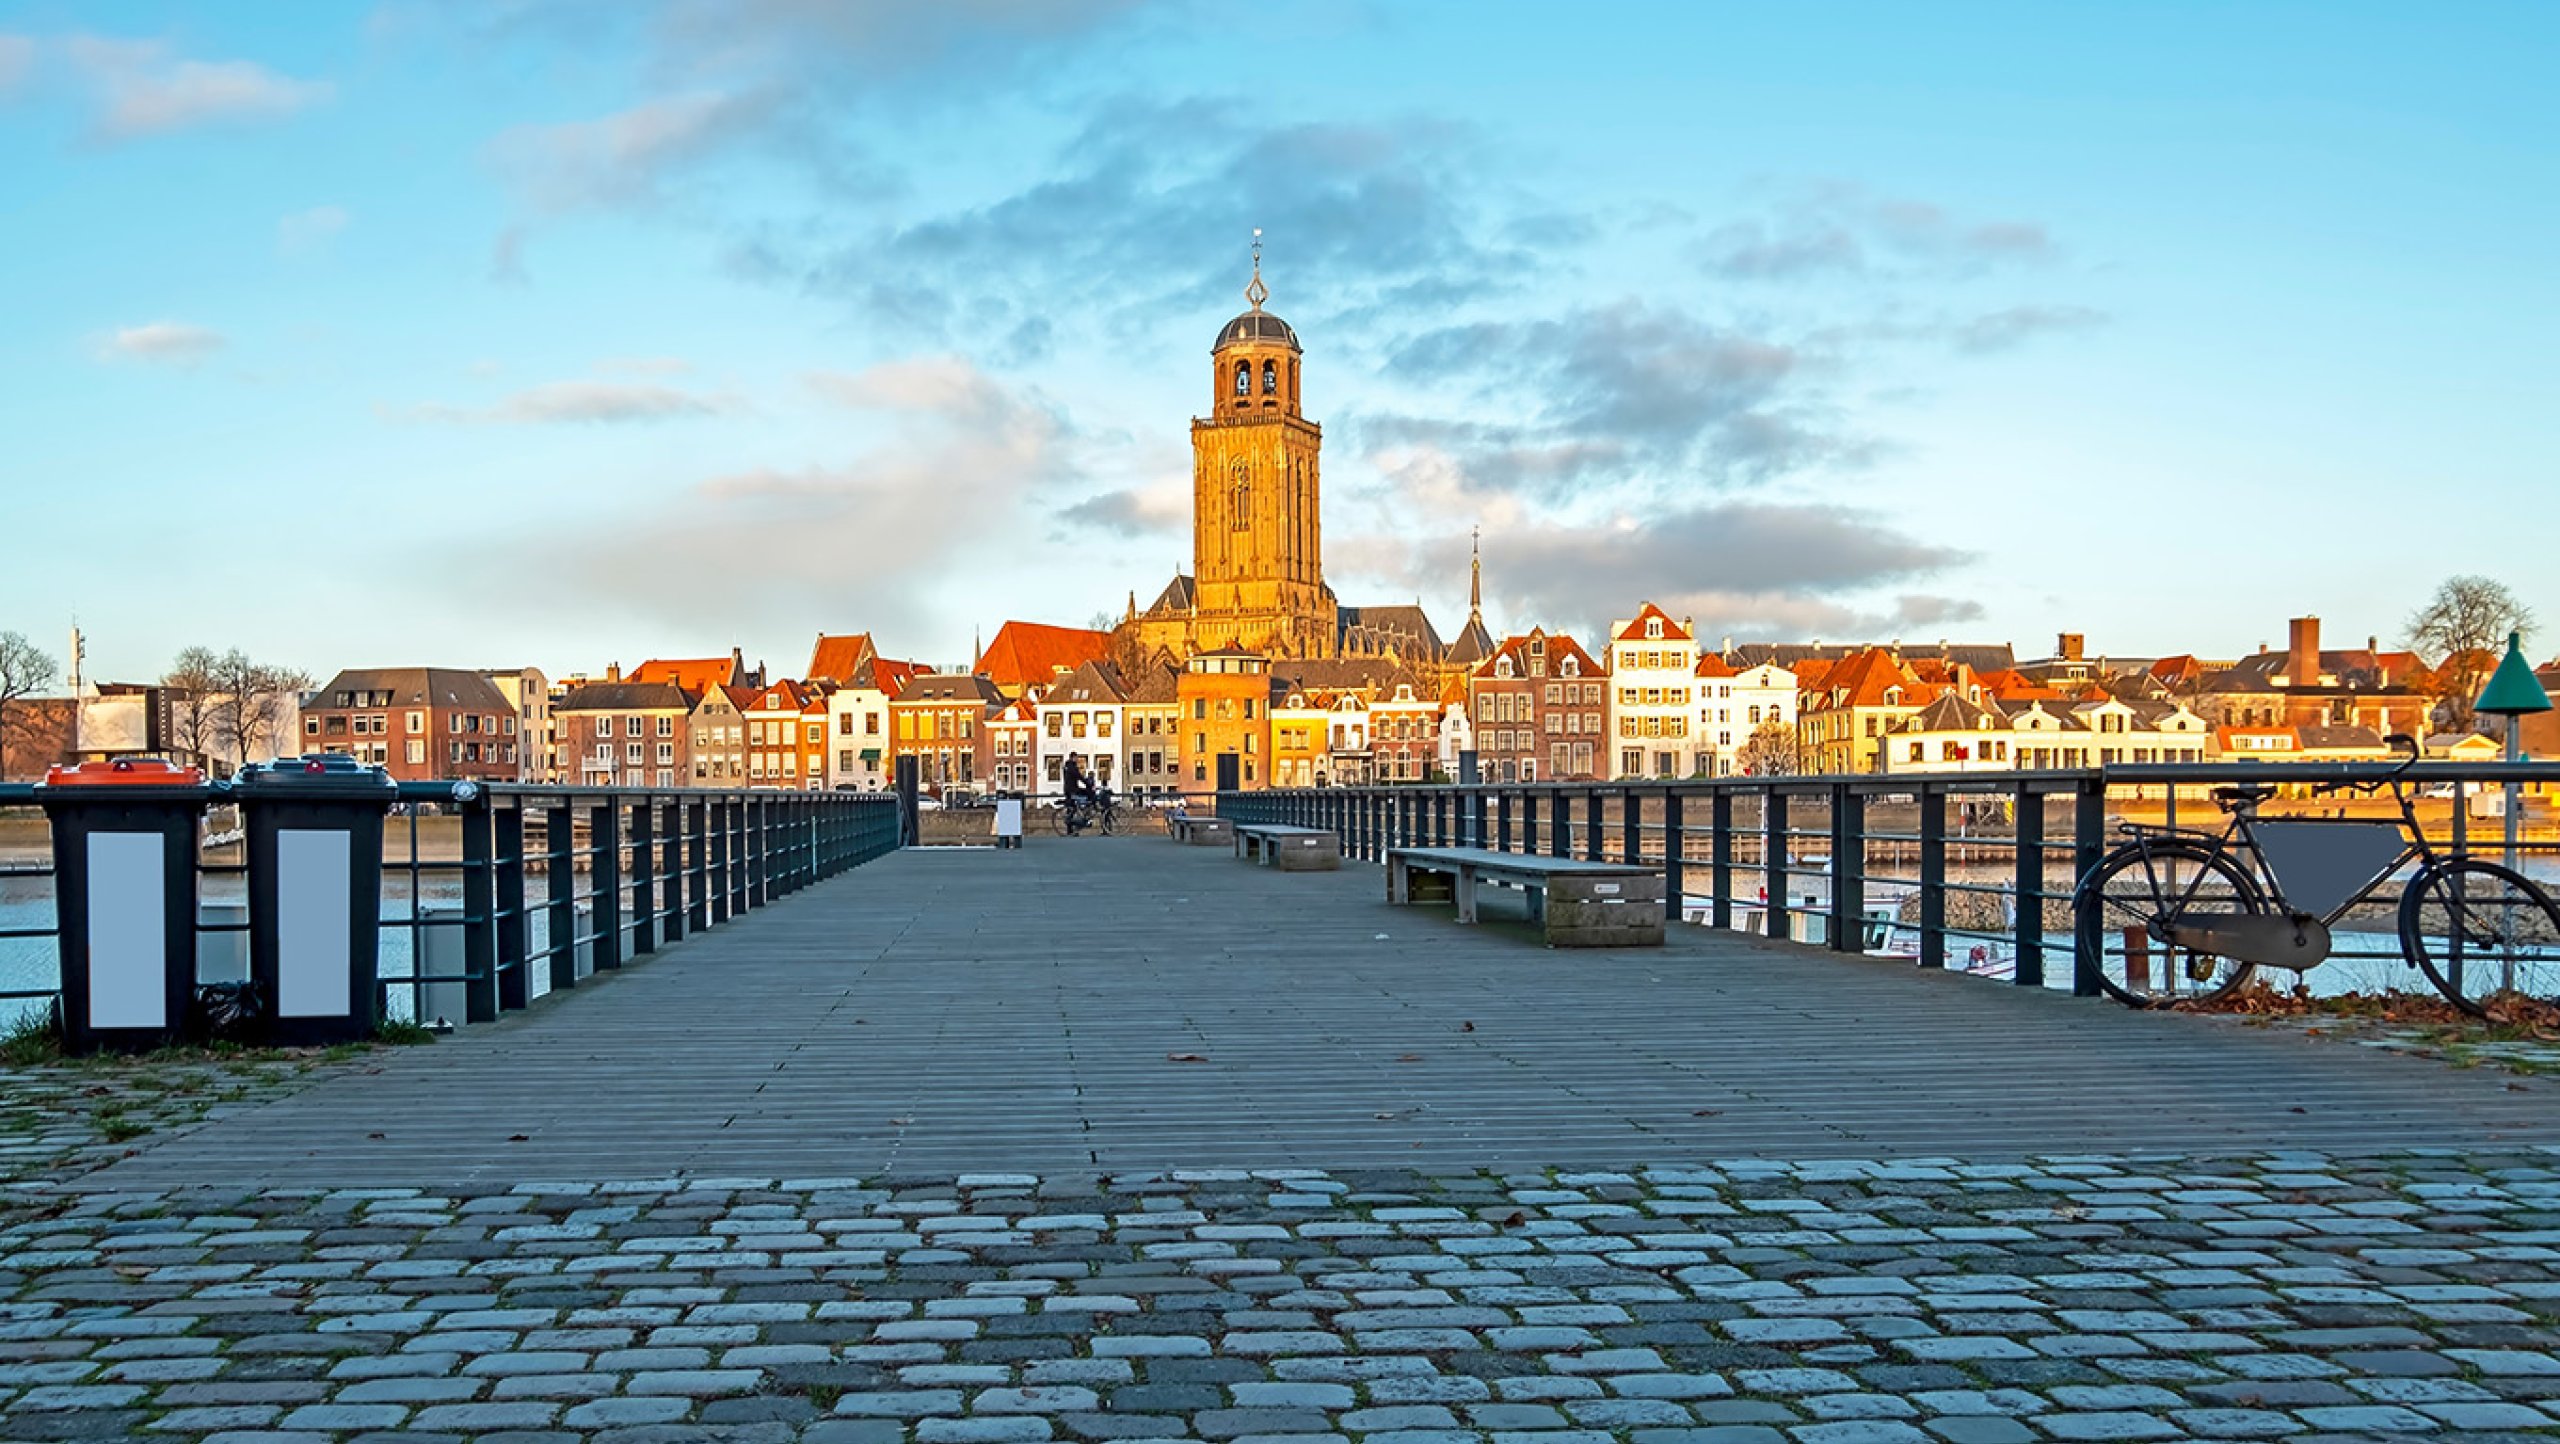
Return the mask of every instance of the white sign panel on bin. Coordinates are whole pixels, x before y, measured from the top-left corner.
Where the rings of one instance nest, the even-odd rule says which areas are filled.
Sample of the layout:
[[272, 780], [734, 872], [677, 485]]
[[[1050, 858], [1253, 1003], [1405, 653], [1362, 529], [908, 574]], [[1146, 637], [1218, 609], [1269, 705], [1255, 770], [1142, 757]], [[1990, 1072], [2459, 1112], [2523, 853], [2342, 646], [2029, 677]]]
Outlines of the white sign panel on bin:
[[172, 1022], [166, 1015], [166, 843], [161, 833], [92, 832], [87, 839], [90, 1027], [101, 1029], [160, 1029]]
[[285, 829], [277, 835], [278, 1012], [281, 1017], [345, 1017], [350, 1011], [351, 963], [351, 837], [343, 830]]

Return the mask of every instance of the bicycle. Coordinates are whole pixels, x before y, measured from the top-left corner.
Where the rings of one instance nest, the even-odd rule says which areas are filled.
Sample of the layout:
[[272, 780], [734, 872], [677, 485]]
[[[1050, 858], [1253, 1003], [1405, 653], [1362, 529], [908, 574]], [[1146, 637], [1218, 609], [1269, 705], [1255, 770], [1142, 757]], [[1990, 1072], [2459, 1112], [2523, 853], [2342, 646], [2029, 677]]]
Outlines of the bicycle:
[[1118, 819], [1116, 799], [1107, 793], [1094, 798], [1066, 797], [1054, 812], [1055, 826], [1061, 835], [1071, 836], [1084, 827], [1090, 825], [1096, 826], [1103, 836], [1115, 835]]
[[2313, 794], [2391, 791], [2402, 815], [2397, 823], [2350, 820], [2260, 820], [2258, 808], [2278, 791], [2266, 783], [2214, 788], [2211, 796], [2230, 819], [2219, 832], [2135, 824], [2119, 829], [2130, 839], [2106, 854], [2074, 890], [2076, 947], [2106, 993], [2136, 1008], [2208, 1003], [2239, 991], [2264, 966], [2306, 973], [2332, 956], [2333, 928], [2415, 862], [2396, 905], [2399, 956], [2463, 1011], [2481, 1015], [2501, 997], [2560, 997], [2560, 908], [2539, 884], [2508, 867], [2470, 854], [2441, 851], [2427, 837], [2404, 777], [2420, 756], [2415, 739], [2396, 733], [2388, 741], [2407, 755], [2397, 768], [2376, 781], [2316, 783]]

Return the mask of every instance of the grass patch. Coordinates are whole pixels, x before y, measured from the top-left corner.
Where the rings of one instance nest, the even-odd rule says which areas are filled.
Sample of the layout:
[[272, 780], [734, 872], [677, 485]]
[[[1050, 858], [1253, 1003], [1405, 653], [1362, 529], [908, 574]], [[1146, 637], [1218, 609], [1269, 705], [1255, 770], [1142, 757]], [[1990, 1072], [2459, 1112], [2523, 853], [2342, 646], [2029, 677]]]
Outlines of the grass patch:
[[95, 1120], [102, 1135], [111, 1143], [122, 1143], [152, 1132], [151, 1127], [121, 1109], [108, 1109], [99, 1113]]
[[375, 1035], [375, 1042], [391, 1046], [416, 1046], [434, 1043], [437, 1039], [437, 1033], [414, 1021], [386, 1019], [378, 1025]]
[[26, 1012], [0, 1038], [0, 1062], [10, 1066], [34, 1066], [58, 1061], [63, 1057], [60, 1034], [54, 1023], [51, 1008], [42, 1008]]

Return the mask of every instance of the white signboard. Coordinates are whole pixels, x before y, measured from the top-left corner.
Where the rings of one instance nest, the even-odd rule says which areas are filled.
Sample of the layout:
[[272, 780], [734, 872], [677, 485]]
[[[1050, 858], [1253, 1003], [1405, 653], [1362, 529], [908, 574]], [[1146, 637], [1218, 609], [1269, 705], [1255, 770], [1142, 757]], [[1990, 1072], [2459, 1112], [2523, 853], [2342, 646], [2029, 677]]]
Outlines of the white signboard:
[[351, 964], [351, 837], [344, 830], [284, 829], [277, 836], [278, 1015], [282, 1017], [344, 1017], [350, 1012]]
[[166, 1007], [166, 906], [165, 841], [160, 833], [94, 832], [87, 839], [90, 1027], [98, 1029], [161, 1029], [170, 1025]]

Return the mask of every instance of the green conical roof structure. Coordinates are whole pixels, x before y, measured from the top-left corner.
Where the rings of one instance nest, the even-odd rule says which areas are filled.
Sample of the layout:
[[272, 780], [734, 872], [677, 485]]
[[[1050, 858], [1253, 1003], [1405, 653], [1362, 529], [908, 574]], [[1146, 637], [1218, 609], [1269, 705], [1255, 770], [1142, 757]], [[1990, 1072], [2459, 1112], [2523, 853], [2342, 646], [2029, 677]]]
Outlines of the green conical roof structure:
[[2475, 704], [2475, 713], [2514, 716], [2549, 711], [2553, 705], [2521, 650], [2520, 634], [2511, 632], [2507, 652]]

